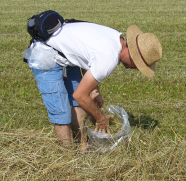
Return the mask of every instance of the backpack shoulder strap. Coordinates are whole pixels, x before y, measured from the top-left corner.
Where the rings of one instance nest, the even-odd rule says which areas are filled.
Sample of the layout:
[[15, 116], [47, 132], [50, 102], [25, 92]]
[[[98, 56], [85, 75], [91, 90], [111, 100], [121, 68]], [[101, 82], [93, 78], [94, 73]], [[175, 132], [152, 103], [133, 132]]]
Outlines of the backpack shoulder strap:
[[53, 47], [44, 42], [41, 42], [46, 45], [47, 45], [47, 46], [52, 48], [58, 52], [58, 54], [62, 56], [62, 57], [67, 59], [65, 55], [60, 51], [59, 51]]
[[73, 19], [65, 19], [64, 21], [65, 23], [69, 23], [82, 22], [88, 22], [86, 21], [79, 20]]

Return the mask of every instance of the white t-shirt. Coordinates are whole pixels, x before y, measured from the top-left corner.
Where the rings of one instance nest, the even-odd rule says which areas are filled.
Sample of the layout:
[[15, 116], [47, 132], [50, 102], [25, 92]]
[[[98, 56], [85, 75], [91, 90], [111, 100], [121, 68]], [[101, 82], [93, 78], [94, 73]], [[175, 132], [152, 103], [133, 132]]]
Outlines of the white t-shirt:
[[[110, 74], [116, 67], [119, 63], [120, 54], [122, 47], [120, 41], [120, 37], [121, 33], [114, 29], [100, 25], [92, 23], [84, 22], [76, 23], [69, 23], [63, 25], [61, 29], [54, 33], [50, 39], [46, 43], [53, 47], [59, 51], [63, 52], [67, 58], [69, 62], [65, 63], [68, 65], [75, 65], [80, 67], [86, 70], [90, 69], [92, 74], [97, 81], [100, 82]], [[61, 59], [56, 58], [58, 64], [63, 64]]]

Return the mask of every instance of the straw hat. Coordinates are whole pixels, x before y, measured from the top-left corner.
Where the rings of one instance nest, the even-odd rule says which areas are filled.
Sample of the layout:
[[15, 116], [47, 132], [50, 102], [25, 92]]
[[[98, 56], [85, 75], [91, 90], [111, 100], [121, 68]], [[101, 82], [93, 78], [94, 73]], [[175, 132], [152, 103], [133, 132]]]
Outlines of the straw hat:
[[150, 33], [143, 33], [136, 25], [132, 25], [128, 27], [127, 32], [127, 42], [129, 50], [130, 55], [134, 62], [137, 68], [146, 76], [150, 78], [152, 78], [155, 72], [155, 63], [162, 58], [162, 48], [161, 44], [158, 39], [154, 34]]

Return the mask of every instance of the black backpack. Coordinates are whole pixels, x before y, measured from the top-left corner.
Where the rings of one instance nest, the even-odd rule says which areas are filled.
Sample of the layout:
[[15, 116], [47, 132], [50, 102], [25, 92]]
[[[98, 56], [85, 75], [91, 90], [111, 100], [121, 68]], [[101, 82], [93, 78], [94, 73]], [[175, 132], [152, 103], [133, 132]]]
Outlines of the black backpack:
[[64, 22], [64, 20], [62, 16], [56, 12], [51, 10], [50, 10], [43, 12], [36, 15], [33, 15], [29, 20], [27, 24], [27, 29], [28, 33], [32, 36], [33, 39], [39, 39], [43, 41], [45, 41], [51, 37], [53, 33], [59, 29], [62, 25]]

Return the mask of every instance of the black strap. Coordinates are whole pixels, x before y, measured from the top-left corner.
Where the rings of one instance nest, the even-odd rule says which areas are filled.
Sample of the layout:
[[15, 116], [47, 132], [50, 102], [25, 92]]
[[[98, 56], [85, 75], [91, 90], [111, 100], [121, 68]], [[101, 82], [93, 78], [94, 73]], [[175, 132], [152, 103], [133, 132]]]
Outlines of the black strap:
[[47, 44], [46, 43], [41, 41], [41, 42], [49, 47], [50, 47], [57, 51], [59, 55], [63, 56], [62, 57], [67, 59], [65, 55], [60, 51], [59, 51], [51, 46]]
[[65, 19], [64, 21], [65, 23], [69, 23], [82, 22], [88, 22], [86, 21], [79, 20], [71, 19]]

